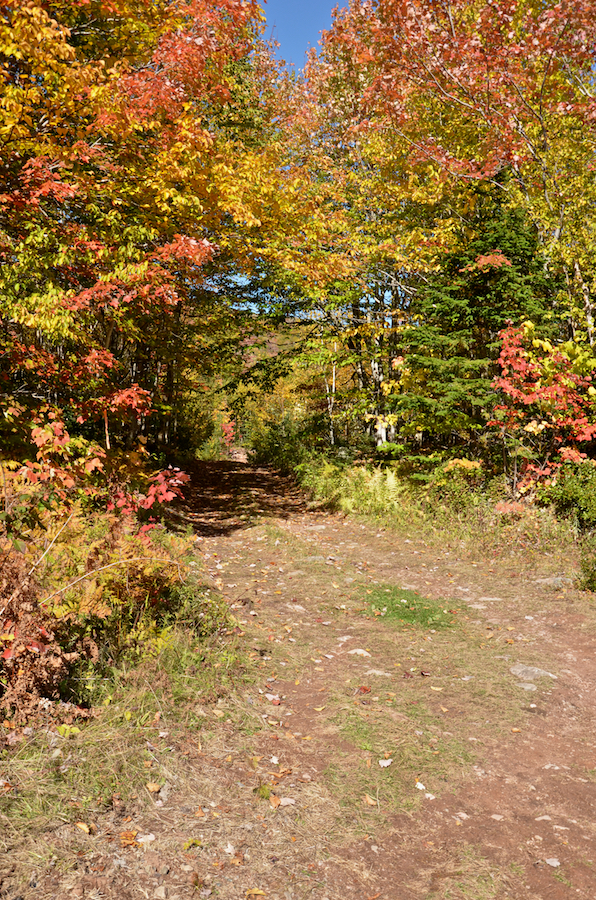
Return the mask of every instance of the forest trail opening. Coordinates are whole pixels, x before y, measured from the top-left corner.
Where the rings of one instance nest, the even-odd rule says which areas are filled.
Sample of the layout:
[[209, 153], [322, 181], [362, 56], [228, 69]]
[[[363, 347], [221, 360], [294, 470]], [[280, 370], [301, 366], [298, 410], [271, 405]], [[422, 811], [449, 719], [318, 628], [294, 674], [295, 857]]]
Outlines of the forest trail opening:
[[441, 544], [376, 528], [373, 523], [314, 508], [293, 481], [271, 470], [236, 462], [198, 464], [179, 516], [195, 529], [197, 550], [212, 588], [225, 594], [236, 620], [235, 631], [246, 652], [246, 667], [233, 692], [210, 702], [196, 697], [197, 728], [169, 728], [167, 709], [146, 739], [153, 759], [151, 777], [160, 789], [132, 806], [112, 810], [67, 875], [45, 874], [31, 891], [31, 897], [148, 898], [266, 898], [270, 900], [439, 900], [505, 900], [592, 900], [596, 895], [595, 616], [588, 600], [545, 560], [519, 567], [507, 559], [486, 560], [441, 549]]

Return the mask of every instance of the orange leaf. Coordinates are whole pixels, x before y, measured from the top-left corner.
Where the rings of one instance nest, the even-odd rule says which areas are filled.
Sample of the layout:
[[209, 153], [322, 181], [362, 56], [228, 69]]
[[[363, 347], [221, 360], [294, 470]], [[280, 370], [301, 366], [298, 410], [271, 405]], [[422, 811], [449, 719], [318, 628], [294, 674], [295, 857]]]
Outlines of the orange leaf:
[[132, 847], [140, 846], [136, 840], [136, 837], [138, 833], [137, 831], [127, 831], [120, 833], [121, 847], [131, 846]]

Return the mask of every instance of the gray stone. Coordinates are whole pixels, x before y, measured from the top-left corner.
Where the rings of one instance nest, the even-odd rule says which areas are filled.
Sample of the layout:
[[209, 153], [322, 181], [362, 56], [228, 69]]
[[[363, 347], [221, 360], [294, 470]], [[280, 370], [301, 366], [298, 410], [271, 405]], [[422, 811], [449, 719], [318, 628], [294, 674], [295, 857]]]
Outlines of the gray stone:
[[524, 664], [516, 664], [510, 668], [510, 673], [523, 681], [528, 682], [532, 679], [543, 677], [549, 677], [555, 679], [558, 677], [545, 670], [536, 667], [523, 665]]
[[526, 691], [534, 691], [537, 689], [535, 684], [527, 682], [517, 682], [516, 686]]

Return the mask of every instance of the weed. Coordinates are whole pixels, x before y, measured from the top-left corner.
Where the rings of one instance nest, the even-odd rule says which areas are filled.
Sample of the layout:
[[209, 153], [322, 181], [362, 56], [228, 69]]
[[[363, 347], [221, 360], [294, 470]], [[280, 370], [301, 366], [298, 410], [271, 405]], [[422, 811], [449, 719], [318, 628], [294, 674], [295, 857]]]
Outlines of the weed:
[[581, 544], [580, 559], [580, 575], [578, 579], [578, 587], [583, 590], [596, 592], [596, 537], [592, 535], [583, 539]]
[[260, 782], [259, 786], [253, 789], [253, 793], [259, 798], [265, 800], [269, 800], [271, 796], [271, 789], [269, 785]]

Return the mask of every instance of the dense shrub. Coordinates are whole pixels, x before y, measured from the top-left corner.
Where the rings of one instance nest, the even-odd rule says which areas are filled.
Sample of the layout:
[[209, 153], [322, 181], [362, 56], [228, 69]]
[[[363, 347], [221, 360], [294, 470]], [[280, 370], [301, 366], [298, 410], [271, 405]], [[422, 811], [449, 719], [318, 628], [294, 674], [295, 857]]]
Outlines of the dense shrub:
[[558, 472], [556, 479], [550, 485], [543, 487], [540, 496], [541, 503], [552, 505], [559, 516], [572, 518], [581, 531], [590, 531], [596, 528], [596, 467], [590, 459], [580, 463], [565, 463]]

